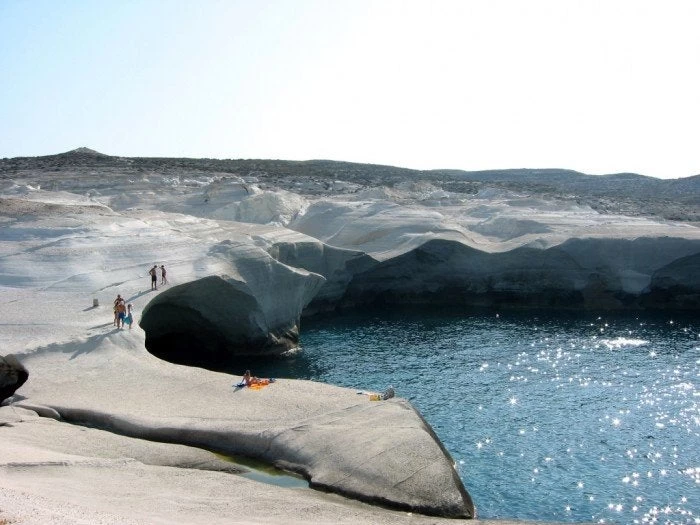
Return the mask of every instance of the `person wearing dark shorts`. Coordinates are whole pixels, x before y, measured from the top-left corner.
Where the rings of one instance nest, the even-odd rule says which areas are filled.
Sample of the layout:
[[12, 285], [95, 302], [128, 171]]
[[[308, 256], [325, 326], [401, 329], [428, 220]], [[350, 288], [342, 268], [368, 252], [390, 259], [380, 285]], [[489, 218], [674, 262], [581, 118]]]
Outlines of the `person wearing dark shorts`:
[[151, 277], [151, 290], [157, 290], [157, 265], [154, 264], [154, 265], [148, 272]]

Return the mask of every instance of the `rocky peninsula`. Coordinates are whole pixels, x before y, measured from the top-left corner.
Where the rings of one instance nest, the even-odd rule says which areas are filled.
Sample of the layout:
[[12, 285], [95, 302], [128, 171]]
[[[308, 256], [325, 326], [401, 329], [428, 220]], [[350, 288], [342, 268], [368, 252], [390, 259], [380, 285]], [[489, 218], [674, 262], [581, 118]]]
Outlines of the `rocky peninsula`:
[[[593, 177], [562, 170], [511, 170], [496, 172], [417, 171], [346, 163], [112, 157], [81, 148], [61, 155], [0, 160], [0, 326], [0, 355], [12, 354], [29, 371], [29, 379], [0, 408], [0, 518], [19, 523], [128, 523], [183, 522], [428, 523], [439, 518], [474, 518], [474, 506], [442, 445], [417, 411], [400, 397], [374, 403], [354, 390], [284, 378], [259, 391], [233, 388], [234, 377], [216, 371], [220, 362], [240, 363], [242, 374], [247, 357], [284, 353], [296, 347], [304, 316], [367, 305], [433, 305], [502, 308], [700, 309], [700, 177], [665, 182], [634, 175]], [[274, 487], [257, 483], [237, 474], [246, 469], [223, 458], [242, 455], [300, 475], [320, 491]], [[134, 306], [137, 323], [132, 330], [114, 328], [111, 303], [118, 292]], [[151, 292], [146, 271], [155, 263], [167, 265], [170, 284]]]

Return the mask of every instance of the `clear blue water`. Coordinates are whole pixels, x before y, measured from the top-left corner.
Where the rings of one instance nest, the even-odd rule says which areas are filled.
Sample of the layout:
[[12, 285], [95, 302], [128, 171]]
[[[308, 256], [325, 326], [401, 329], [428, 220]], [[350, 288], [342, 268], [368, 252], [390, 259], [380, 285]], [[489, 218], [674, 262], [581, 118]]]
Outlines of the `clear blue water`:
[[460, 475], [477, 506], [480, 518], [506, 518], [609, 523], [700, 523], [700, 320], [694, 317], [608, 314], [553, 315], [549, 313], [448, 313], [436, 311], [428, 314], [411, 312], [346, 314], [302, 324], [302, 351], [291, 358], [254, 366], [259, 374], [310, 379], [378, 392], [393, 384], [398, 395], [409, 399], [430, 423], [455, 460]]

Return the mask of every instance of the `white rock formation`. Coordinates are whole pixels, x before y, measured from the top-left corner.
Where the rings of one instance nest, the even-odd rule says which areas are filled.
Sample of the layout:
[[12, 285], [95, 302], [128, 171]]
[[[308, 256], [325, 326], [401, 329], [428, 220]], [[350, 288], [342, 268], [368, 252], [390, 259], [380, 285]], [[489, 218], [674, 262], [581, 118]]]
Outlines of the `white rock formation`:
[[266, 191], [253, 194], [240, 200], [232, 200], [212, 212], [211, 216], [215, 218], [243, 222], [262, 224], [270, 224], [280, 226], [285, 226], [293, 219], [303, 214], [308, 205], [305, 199], [298, 195], [284, 191]]
[[[38, 348], [21, 355], [22, 362], [30, 370], [31, 380], [21, 390], [22, 397], [12, 405], [68, 422], [85, 423], [119, 435], [165, 443], [176, 443], [224, 454], [239, 455], [261, 460], [304, 475], [314, 486], [363, 500], [430, 514], [467, 518], [474, 509], [452, 465], [429, 428], [405, 400], [397, 399], [375, 403], [353, 390], [310, 382], [281, 379], [260, 391], [232, 388], [232, 376], [190, 367], [175, 366], [157, 359], [143, 350], [143, 332], [113, 330], [84, 340]], [[184, 464], [193, 453], [188, 452], [183, 456], [149, 462], [159, 464]], [[221, 465], [214, 462], [207, 470], [222, 470]], [[99, 312], [91, 310], [86, 316], [95, 317]]]
[[[143, 350], [147, 339], [218, 356], [284, 350], [295, 344], [300, 315], [371, 302], [598, 308], [698, 308], [700, 304], [700, 230], [695, 223], [599, 212], [584, 203], [481, 184], [477, 192], [456, 193], [436, 180], [398, 180], [390, 174], [378, 184], [368, 183], [360, 167], [336, 166], [356, 174], [352, 180], [321, 174], [303, 175], [304, 163], [281, 164], [291, 173], [268, 175], [259, 167], [246, 171], [220, 171], [218, 163], [111, 158], [81, 151], [69, 156], [35, 161], [0, 160], [0, 350], [21, 356], [31, 378], [0, 412], [0, 510], [14, 511], [12, 519], [33, 523], [17, 512], [35, 512], [36, 522], [169, 522], [174, 504], [180, 520], [193, 523], [254, 522], [399, 523], [404, 519], [396, 513], [356, 506], [318, 493], [254, 487], [232, 475], [220, 459], [191, 447], [252, 456], [304, 474], [316, 486], [368, 501], [450, 516], [471, 515], [472, 505], [444, 451], [420, 416], [401, 398], [374, 404], [344, 388], [283, 379], [261, 391], [232, 391], [230, 376], [161, 361]], [[111, 303], [118, 292], [134, 305], [137, 323], [131, 331], [113, 328]], [[153, 293], [146, 272], [155, 263], [166, 265], [170, 284]], [[104, 430], [79, 428], [65, 422], [89, 422]], [[171, 442], [144, 444], [144, 439]], [[54, 515], [45, 509], [62, 506]]]
[[169, 289], [150, 302], [144, 311], [140, 324], [147, 334], [146, 344], [149, 350], [166, 359], [187, 363], [187, 356], [196, 353], [196, 362], [203, 365], [212, 360], [225, 361], [233, 355], [280, 353], [296, 347], [298, 343], [300, 317], [302, 310], [316, 294], [325, 280], [321, 276], [281, 264], [265, 251], [248, 242], [222, 241], [209, 249], [210, 257], [222, 259], [218, 275], [191, 281]]
[[[267, 252], [317, 266], [340, 282], [349, 277], [348, 262], [364, 256], [328, 247], [302, 234], [272, 226], [237, 223], [136, 208], [118, 212], [81, 196], [35, 189], [30, 195], [5, 194], [0, 201], [3, 226], [0, 236], [1, 342], [4, 352], [15, 353], [30, 371], [30, 379], [3, 409], [0, 431], [0, 501], [7, 510], [27, 508], [15, 491], [29, 497], [32, 509], [71, 500], [70, 490], [86, 495], [60, 519], [42, 517], [57, 522], [83, 512], [90, 519], [129, 523], [128, 507], [115, 502], [128, 497], [129, 485], [146, 478], [167, 492], [160, 500], [134, 504], [134, 520], [156, 521], [167, 515], [170, 499], [184, 492], [173, 481], [184, 475], [190, 482], [188, 499], [201, 502], [198, 512], [179, 507], [188, 522], [199, 523], [221, 521], [221, 505], [210, 505], [214, 493], [228, 498], [228, 492], [211, 488], [232, 481], [228, 470], [216, 457], [174, 445], [160, 449], [142, 444], [143, 439], [253, 457], [305, 475], [314, 486], [365, 501], [431, 514], [468, 517], [474, 510], [448, 456], [421, 417], [401, 398], [375, 403], [351, 390], [313, 383], [281, 379], [263, 391], [233, 390], [231, 376], [163, 362], [145, 351], [146, 334], [136, 325], [130, 330], [113, 328], [111, 303], [118, 292], [135, 307], [136, 320], [148, 325], [149, 312], [156, 312], [151, 330], [158, 334], [160, 317], [174, 326], [190, 323], [193, 317], [156, 313], [163, 303], [172, 309], [182, 295], [187, 309], [197, 305], [213, 325], [225, 326], [238, 315], [268, 340], [294, 328], [303, 307], [327, 281], [318, 274], [281, 263]], [[259, 509], [234, 508], [245, 523], [250, 513], [282, 522], [288, 517], [275, 497], [300, 513], [291, 521], [316, 522], [316, 514], [303, 509], [309, 505], [322, 508], [321, 515], [350, 515], [339, 500], [243, 487], [262, 503]], [[170, 284], [152, 293], [146, 270], [156, 262], [166, 264]], [[77, 438], [84, 430], [69, 423], [87, 423], [111, 433], [92, 433], [105, 443], [88, 445]], [[362, 510], [362, 521], [370, 523], [397, 519], [391, 512]], [[65, 489], [47, 488], [44, 478], [60, 470]], [[49, 433], [43, 435], [37, 414], [57, 420]], [[225, 301], [221, 283], [244, 295]], [[108, 450], [117, 441], [124, 454], [116, 455]], [[162, 465], [179, 467], [170, 474]]]

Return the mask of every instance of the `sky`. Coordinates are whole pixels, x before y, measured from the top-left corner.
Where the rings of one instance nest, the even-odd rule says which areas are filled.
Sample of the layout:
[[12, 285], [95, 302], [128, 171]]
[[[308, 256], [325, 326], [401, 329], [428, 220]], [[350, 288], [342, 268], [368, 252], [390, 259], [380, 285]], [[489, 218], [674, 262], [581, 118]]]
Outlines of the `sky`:
[[566, 168], [592, 174], [631, 172], [662, 178], [676, 178], [700, 174], [700, 1], [692, 0], [197, 0], [121, 0], [117, 2], [65, 0], [0, 0], [0, 157], [49, 155], [85, 146], [110, 155], [308, 160], [327, 159], [426, 169]]

